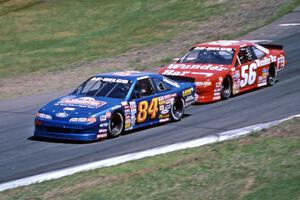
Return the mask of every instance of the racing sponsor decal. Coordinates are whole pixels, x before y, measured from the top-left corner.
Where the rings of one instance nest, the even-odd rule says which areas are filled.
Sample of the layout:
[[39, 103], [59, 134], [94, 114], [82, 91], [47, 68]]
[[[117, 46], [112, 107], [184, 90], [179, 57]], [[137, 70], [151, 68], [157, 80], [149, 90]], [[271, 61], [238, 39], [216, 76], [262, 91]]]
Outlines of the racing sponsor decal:
[[133, 113], [137, 113], [137, 109], [135, 108], [133, 109], [131, 109], [130, 112]]
[[90, 97], [83, 97], [79, 98], [65, 97], [55, 104], [55, 105], [62, 106], [74, 106], [81, 107], [94, 108], [98, 108], [106, 104], [107, 102], [95, 100], [94, 98]]
[[125, 114], [128, 114], [132, 111], [130, 109], [125, 109]]
[[76, 109], [72, 107], [66, 107], [64, 108], [63, 109], [63, 110], [68, 111], [74, 111]]
[[235, 94], [239, 93], [240, 85], [240, 74], [239, 70], [237, 70], [233, 73], [232, 78], [233, 76], [233, 86], [232, 91], [233, 89], [233, 94]]
[[170, 70], [166, 70], [161, 74], [165, 75], [180, 76], [184, 76], [188, 74], [190, 74], [190, 72], [188, 71], [180, 71]]
[[198, 82], [200, 81], [196, 82], [195, 81], [196, 86], [201, 86], [205, 87], [210, 86], [212, 85], [211, 81], [201, 82], [202, 81]]
[[265, 66], [270, 64], [271, 63], [271, 59], [267, 57], [266, 57], [261, 60], [255, 60], [255, 61], [257, 65], [257, 67]]
[[213, 97], [213, 100], [220, 100], [222, 98], [219, 96], [217, 97]]
[[182, 95], [184, 97], [192, 94], [193, 88], [191, 88], [183, 90]]
[[223, 65], [217, 66], [219, 65], [206, 64], [208, 65], [195, 64], [191, 65], [185, 64], [171, 64], [166, 68], [169, 69], [187, 69], [204, 70], [219, 71], [223, 71], [227, 69], [228, 68], [221, 66]]
[[171, 118], [166, 118], [164, 119], [160, 119], [159, 121], [160, 123], [169, 121], [170, 119]]
[[163, 111], [162, 109], [160, 113], [163, 115], [167, 114], [168, 112], [169, 114], [169, 110], [168, 109], [164, 109]]
[[97, 139], [102, 139], [107, 138], [107, 133], [100, 133], [97, 135]]
[[198, 50], [205, 50], [220, 51], [225, 51], [232, 52], [235, 50], [233, 48], [221, 47], [196, 47], [193, 49]]
[[100, 117], [100, 121], [106, 121], [107, 117], [106, 119], [106, 115], [101, 115]]
[[284, 67], [285, 63], [285, 59], [282, 55], [282, 57], [279, 57], [277, 61], [277, 63], [278, 69], [282, 69]]
[[107, 111], [105, 114], [106, 118], [110, 118], [111, 116], [111, 112]]
[[159, 117], [159, 119], [163, 119], [171, 117], [170, 116], [170, 114], [160, 114]]
[[125, 84], [129, 83], [129, 80], [116, 78], [100, 77], [95, 77], [90, 80], [95, 81], [101, 81], [106, 82], [121, 83]]
[[132, 119], [136, 119], [136, 117], [135, 113], [132, 113], [130, 118]]
[[257, 87], [259, 87], [267, 85], [267, 79], [269, 72], [268, 74], [268, 70], [267, 68], [263, 68], [262, 71], [262, 75], [258, 77], [258, 80]]
[[234, 82], [233, 85], [233, 94], [235, 94], [239, 93], [239, 86], [240, 84], [236, 82]]
[[187, 102], [194, 101], [194, 97], [191, 95], [187, 97], [186, 97], [185, 101]]
[[108, 125], [108, 123], [102, 123], [98, 126], [100, 127], [104, 128], [102, 127], [107, 127]]
[[122, 100], [121, 105], [124, 106], [128, 105], [127, 101], [123, 101]]
[[126, 122], [125, 123], [125, 129], [127, 129], [127, 130], [132, 127], [132, 125], [130, 121]]
[[159, 108], [159, 110], [164, 110], [165, 108], [165, 106], [164, 105], [160, 105]]
[[98, 133], [106, 133], [107, 131], [107, 129], [99, 129]]
[[177, 94], [175, 93], [173, 94], [169, 94], [164, 96], [165, 101], [166, 100], [177, 96]]
[[56, 113], [56, 117], [61, 118], [65, 118], [69, 116], [66, 112], [62, 112], [60, 113]]
[[262, 76], [263, 78], [267, 78], [267, 77], [269, 73], [268, 74], [268, 70], [269, 69], [266, 68], [262, 69]]

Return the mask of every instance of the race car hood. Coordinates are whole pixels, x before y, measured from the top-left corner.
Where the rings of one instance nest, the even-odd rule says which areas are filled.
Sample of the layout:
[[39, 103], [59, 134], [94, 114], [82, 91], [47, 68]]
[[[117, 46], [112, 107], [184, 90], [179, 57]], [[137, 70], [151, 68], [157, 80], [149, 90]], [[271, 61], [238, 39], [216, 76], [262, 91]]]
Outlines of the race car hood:
[[67, 121], [72, 118], [89, 117], [96, 117], [101, 114], [121, 104], [122, 100], [102, 97], [96, 97], [98, 98], [90, 97], [86, 97], [73, 95], [69, 95], [56, 99], [49, 103], [41, 109], [40, 109], [39, 113], [50, 115], [54, 120]]
[[225, 65], [205, 64], [185, 63], [175, 63], [164, 67], [160, 69], [159, 73], [163, 75], [170, 76], [182, 76], [194, 78], [196, 80], [200, 80], [209, 78], [214, 77], [218, 77], [222, 74], [226, 72], [230, 69], [230, 65]]

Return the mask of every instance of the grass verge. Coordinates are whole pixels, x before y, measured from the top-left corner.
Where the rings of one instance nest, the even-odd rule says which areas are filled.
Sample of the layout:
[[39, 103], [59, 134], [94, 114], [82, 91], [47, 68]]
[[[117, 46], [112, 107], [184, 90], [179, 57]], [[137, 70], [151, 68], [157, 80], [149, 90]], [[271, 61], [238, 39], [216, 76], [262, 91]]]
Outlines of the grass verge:
[[59, 179], [16, 189], [0, 193], [2, 199], [181, 199], [229, 199], [258, 199], [287, 200], [300, 199], [300, 119], [297, 118], [256, 134], [236, 140], [171, 153], [163, 155], [131, 162], [112, 167], [90, 171]]
[[172, 0], [163, 1], [155, 0], [148, 1], [142, 0], [130, 0], [114, 1], [101, 0], [97, 1], [91, 0], [84, 1], [56, 0], [45, 1], [31, 0], [11, 0], [0, 3], [0, 39], [1, 43], [0, 52], [0, 77], [4, 77], [39, 71], [50, 71], [63, 69], [69, 64], [85, 61], [114, 56], [125, 52], [129, 50], [138, 48], [165, 41], [173, 37], [183, 29], [191, 28], [191, 25], [207, 19], [211, 17], [225, 13], [230, 8], [228, 4], [222, 2], [203, 0], [199, 1], [191, 0], [184, 1]]

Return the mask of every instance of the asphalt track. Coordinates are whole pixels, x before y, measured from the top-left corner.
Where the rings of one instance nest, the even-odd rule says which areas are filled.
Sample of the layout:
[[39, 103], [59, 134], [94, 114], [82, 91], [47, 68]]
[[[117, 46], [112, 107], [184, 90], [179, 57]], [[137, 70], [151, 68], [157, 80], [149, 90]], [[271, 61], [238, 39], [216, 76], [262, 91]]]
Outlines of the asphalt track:
[[63, 93], [48, 94], [38, 95], [11, 100], [6, 100], [0, 101], [0, 183], [9, 181], [41, 173], [85, 163], [104, 159], [168, 144], [195, 139], [208, 135], [239, 128], [255, 124], [279, 119], [287, 117], [291, 115], [300, 113], [300, 26], [278, 26], [278, 24], [287, 23], [300, 23], [300, 6], [294, 12], [274, 23], [250, 34], [244, 37], [247, 39], [270, 39], [279, 44], [284, 45], [288, 63], [284, 71], [279, 74], [279, 81], [272, 87], [267, 87], [236, 96], [228, 100], [209, 104], [192, 106], [187, 110], [187, 114], [180, 122], [161, 125], [133, 132], [124, 136], [113, 139], [90, 143], [72, 143], [41, 141], [35, 141], [30, 139], [33, 133], [33, 119], [36, 111], [50, 100], [62, 94]]

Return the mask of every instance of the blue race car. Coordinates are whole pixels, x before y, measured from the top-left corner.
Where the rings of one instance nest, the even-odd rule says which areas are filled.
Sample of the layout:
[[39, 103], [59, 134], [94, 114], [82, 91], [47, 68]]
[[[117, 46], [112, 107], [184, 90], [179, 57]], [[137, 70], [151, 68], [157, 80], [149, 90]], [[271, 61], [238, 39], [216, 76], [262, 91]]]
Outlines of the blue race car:
[[141, 72], [117, 72], [101, 74], [90, 78], [82, 84], [70, 94], [54, 100], [39, 110], [35, 119], [35, 129], [34, 136], [37, 137], [67, 140], [90, 141], [108, 137], [116, 137], [125, 131], [172, 120], [177, 121], [183, 117], [185, 108], [193, 103], [195, 99], [195, 87], [194, 83], [179, 83], [157, 74]]

